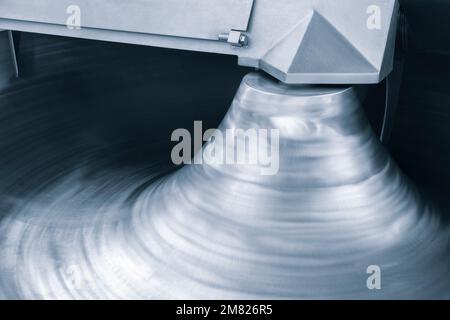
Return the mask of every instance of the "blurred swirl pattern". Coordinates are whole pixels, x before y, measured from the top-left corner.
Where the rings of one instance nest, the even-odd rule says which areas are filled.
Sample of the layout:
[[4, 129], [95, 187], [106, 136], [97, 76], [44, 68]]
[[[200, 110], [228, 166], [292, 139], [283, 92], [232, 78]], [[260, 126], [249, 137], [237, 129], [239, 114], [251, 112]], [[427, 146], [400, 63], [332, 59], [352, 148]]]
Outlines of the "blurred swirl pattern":
[[[44, 37], [23, 34], [21, 51], [23, 77], [5, 82], [0, 92], [0, 298], [45, 299], [103, 299], [218, 298], [357, 298], [361, 299], [450, 298], [450, 242], [448, 226], [441, 221], [438, 211], [401, 172], [373, 133], [360, 106], [360, 98], [354, 89], [343, 87], [285, 87], [255, 73], [245, 77], [231, 106], [227, 111], [244, 71], [234, 67], [232, 58], [193, 53]], [[175, 170], [170, 163], [170, 133], [177, 128], [191, 128], [194, 120], [203, 120], [204, 127], [235, 128], [276, 128], [280, 130], [280, 172], [273, 176], [261, 176], [257, 166], [192, 165]], [[382, 290], [368, 290], [366, 269], [372, 265], [380, 266], [382, 273]]]

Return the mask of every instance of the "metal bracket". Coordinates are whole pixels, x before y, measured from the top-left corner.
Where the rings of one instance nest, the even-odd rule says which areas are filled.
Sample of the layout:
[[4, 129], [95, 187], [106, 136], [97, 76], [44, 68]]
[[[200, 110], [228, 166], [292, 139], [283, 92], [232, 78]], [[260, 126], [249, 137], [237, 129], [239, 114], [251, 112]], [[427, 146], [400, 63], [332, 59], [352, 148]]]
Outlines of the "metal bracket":
[[249, 41], [248, 36], [242, 31], [232, 30], [228, 33], [225, 33], [219, 34], [219, 41], [227, 42], [233, 46], [239, 47], [243, 47], [248, 46]]

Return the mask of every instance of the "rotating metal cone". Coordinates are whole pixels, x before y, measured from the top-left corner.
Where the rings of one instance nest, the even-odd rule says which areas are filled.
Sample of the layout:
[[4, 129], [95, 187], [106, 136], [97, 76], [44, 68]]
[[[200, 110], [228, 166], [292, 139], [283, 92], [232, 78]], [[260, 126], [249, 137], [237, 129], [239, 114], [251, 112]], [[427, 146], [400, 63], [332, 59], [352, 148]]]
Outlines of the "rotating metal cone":
[[[403, 175], [373, 133], [363, 113], [355, 90], [351, 87], [288, 87], [256, 73], [245, 77], [230, 109], [219, 129], [279, 129], [280, 139], [279, 173], [272, 175], [261, 175], [260, 166], [209, 164], [187, 166], [154, 186], [145, 197], [139, 214], [134, 217], [133, 225], [142, 242], [147, 244], [158, 260], [158, 269], [169, 285], [165, 286], [166, 294], [178, 297], [213, 298], [417, 298], [449, 296], [449, 237], [432, 210]], [[381, 270], [381, 290], [369, 290], [367, 280], [374, 265]], [[237, 145], [227, 140], [227, 151]]]
[[[279, 129], [279, 171], [263, 176], [260, 164], [223, 164], [219, 161], [187, 166], [148, 185], [136, 173], [128, 175], [107, 174], [95, 184], [81, 189], [79, 179], [69, 177], [43, 193], [43, 206], [35, 199], [1, 224], [0, 296], [22, 298], [200, 298], [208, 299], [249, 298], [387, 298], [445, 298], [450, 296], [449, 261], [449, 233], [431, 207], [401, 173], [373, 133], [361, 109], [357, 94], [352, 87], [288, 87], [258, 74], [251, 74], [245, 77], [233, 103], [219, 130], [225, 133], [226, 129]], [[227, 139], [225, 143], [226, 153], [237, 146]], [[204, 150], [219, 143], [215, 138]], [[274, 141], [269, 141], [268, 150]]]

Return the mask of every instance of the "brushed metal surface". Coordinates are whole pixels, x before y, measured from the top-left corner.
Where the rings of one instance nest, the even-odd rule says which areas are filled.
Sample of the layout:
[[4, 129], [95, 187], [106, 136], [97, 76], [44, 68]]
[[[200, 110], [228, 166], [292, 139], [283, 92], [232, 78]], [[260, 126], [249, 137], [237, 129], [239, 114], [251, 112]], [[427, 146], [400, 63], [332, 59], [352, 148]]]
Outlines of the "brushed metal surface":
[[[81, 12], [81, 29], [70, 30], [66, 25], [68, 0], [1, 0], [0, 5], [0, 28], [5, 29], [153, 46], [224, 54], [237, 56], [239, 65], [259, 68], [280, 80], [290, 84], [309, 83], [341, 84], [378, 83], [391, 73], [397, 24], [398, 0], [260, 0], [255, 2], [248, 0], [225, 0], [207, 1], [167, 0], [99, 1], [85, 0], [79, 1]], [[237, 48], [218, 41], [220, 34], [229, 32], [233, 28], [247, 32], [248, 46]], [[373, 14], [369, 9], [374, 5], [379, 13], [379, 25], [376, 29], [368, 28], [368, 22]]]
[[232, 30], [246, 30], [250, 17], [253, 4], [253, 0], [197, 0], [193, 1], [167, 0], [135, 0], [129, 1], [113, 0], [103, 1], [79, 0], [75, 3], [70, 0], [48, 0], [44, 1], [16, 0], [2, 0], [0, 4], [1, 16], [9, 19], [60, 25], [65, 26], [68, 17], [67, 8], [74, 4], [81, 8], [82, 26], [88, 28], [155, 34], [170, 36], [217, 40], [220, 33]]

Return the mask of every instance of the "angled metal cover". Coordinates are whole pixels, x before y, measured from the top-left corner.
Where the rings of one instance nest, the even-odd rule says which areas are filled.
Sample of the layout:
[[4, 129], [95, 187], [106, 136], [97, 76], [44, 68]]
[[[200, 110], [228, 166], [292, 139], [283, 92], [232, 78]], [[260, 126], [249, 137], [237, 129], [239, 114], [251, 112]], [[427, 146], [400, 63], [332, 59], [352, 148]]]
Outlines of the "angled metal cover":
[[[0, 0], [0, 28], [14, 30], [161, 47], [236, 55], [240, 65], [258, 68], [288, 84], [364, 84], [381, 82], [392, 70], [399, 4], [397, 0], [189, 0], [76, 0], [82, 11], [82, 29], [72, 30], [66, 27], [67, 7], [72, 4], [73, 0]], [[246, 31], [248, 46], [234, 47], [225, 42], [219, 42], [219, 35], [233, 30]], [[372, 17], [378, 15], [377, 24], [370, 26]]]
[[311, 11], [292, 31], [275, 46], [265, 54], [260, 63], [260, 67], [270, 73], [278, 73], [278, 77], [282, 78], [286, 82], [290, 82], [294, 83], [299, 81], [307, 75], [318, 74], [318, 75], [331, 74], [339, 75], [348, 74], [377, 74], [378, 70], [361, 52], [328, 21], [319, 13], [315, 11]]
[[123, 31], [200, 39], [217, 40], [220, 33], [227, 32], [231, 30], [247, 30], [248, 25], [254, 0], [131, 0], [125, 1], [118, 0], [0, 0], [0, 18], [60, 25], [66, 25], [67, 17], [67, 8], [76, 4], [81, 10], [81, 27], [109, 30]]
[[[241, 64], [257, 67], [286, 83], [294, 84], [305, 83], [339, 84], [376, 83], [382, 81], [392, 69], [397, 20], [398, 2], [394, 0], [279, 0], [266, 8], [261, 1], [256, 1], [251, 26], [251, 31], [265, 34], [252, 49], [239, 56]], [[270, 28], [263, 22], [269, 19], [273, 20]], [[256, 61], [252, 55], [260, 56]], [[255, 37], [251, 36], [254, 43]]]

